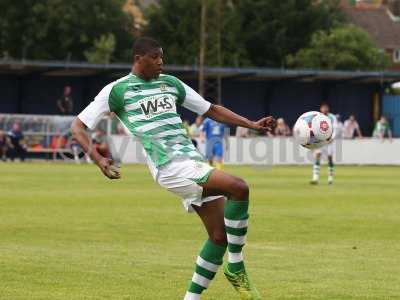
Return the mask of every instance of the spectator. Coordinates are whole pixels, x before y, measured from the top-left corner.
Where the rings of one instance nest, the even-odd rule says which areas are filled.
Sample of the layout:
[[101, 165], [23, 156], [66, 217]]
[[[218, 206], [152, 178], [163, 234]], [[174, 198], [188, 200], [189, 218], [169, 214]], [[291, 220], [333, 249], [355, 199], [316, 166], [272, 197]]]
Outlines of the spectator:
[[57, 103], [58, 113], [62, 115], [69, 115], [73, 114], [73, 100], [71, 95], [72, 91], [71, 87], [69, 86], [65, 86], [64, 89], [63, 95], [59, 100], [58, 98]]
[[390, 126], [386, 117], [382, 116], [380, 120], [376, 123], [373, 133], [373, 137], [381, 139], [383, 141], [385, 137], [388, 137], [390, 140], [391, 142], [392, 138], [392, 132], [390, 128]]
[[192, 138], [200, 138], [201, 136], [203, 120], [203, 117], [201, 116], [197, 116], [194, 123], [191, 125], [189, 130]]
[[276, 136], [289, 136], [291, 135], [291, 131], [288, 125], [286, 124], [284, 119], [282, 118], [278, 118], [277, 120], [277, 124], [275, 129], [273, 133], [275, 137]]
[[102, 156], [106, 157], [110, 157], [110, 154], [107, 142], [107, 137], [105, 131], [104, 131], [101, 129], [97, 129], [94, 134], [92, 139], [93, 145], [93, 146]]
[[56, 133], [51, 139], [50, 147], [53, 151], [53, 160], [56, 160], [57, 158], [57, 153], [61, 150], [59, 149], [64, 149], [67, 143], [67, 139], [62, 135], [60, 130], [58, 129]]
[[354, 115], [352, 115], [344, 122], [344, 126], [343, 137], [347, 139], [353, 139], [355, 136], [355, 132], [359, 138], [362, 138], [362, 134], [358, 123]]
[[249, 136], [249, 129], [247, 128], [238, 126], [236, 129], [236, 137], [244, 138], [248, 138]]
[[125, 132], [127, 132], [122, 123], [118, 121], [117, 125], [116, 126], [116, 131], [118, 135], [124, 135], [128, 134]]
[[71, 135], [68, 136], [68, 141], [66, 147], [71, 149], [72, 154], [73, 158], [76, 164], [80, 164], [80, 154], [82, 154], [82, 150], [79, 144], [75, 138]]
[[126, 131], [122, 123], [115, 114], [116, 113], [112, 112], [108, 116], [111, 121], [111, 134], [124, 135], [126, 135]]
[[202, 129], [203, 117], [201, 116], [197, 116], [194, 123], [190, 126], [189, 131], [190, 136], [192, 140], [192, 141], [196, 148], [199, 148], [199, 146], [202, 141]]
[[342, 121], [341, 122], [341, 118], [340, 114], [335, 114], [337, 122], [336, 124], [335, 139], [342, 139], [344, 134], [344, 125]]
[[8, 133], [9, 139], [10, 137], [11, 146], [8, 150], [9, 155], [8, 155], [12, 161], [18, 156], [22, 162], [25, 160], [26, 156], [26, 152], [27, 152], [25, 143], [24, 142], [24, 136], [21, 130], [21, 128], [20, 124], [16, 122], [12, 125], [12, 129]]
[[12, 146], [9, 138], [5, 133], [4, 131], [0, 130], [0, 159], [4, 161], [6, 161], [7, 156], [6, 156], [8, 149]]

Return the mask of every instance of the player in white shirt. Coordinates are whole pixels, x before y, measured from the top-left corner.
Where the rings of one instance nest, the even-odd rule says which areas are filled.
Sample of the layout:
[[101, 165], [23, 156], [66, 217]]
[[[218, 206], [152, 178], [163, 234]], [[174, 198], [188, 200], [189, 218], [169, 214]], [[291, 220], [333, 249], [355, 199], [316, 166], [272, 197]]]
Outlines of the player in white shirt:
[[272, 130], [275, 124], [274, 118], [267, 117], [255, 122], [249, 120], [221, 106], [212, 104], [204, 99], [196, 92], [177, 78], [169, 75], [161, 74], [163, 63], [163, 50], [157, 41], [144, 37], [137, 39], [133, 47], [133, 64], [131, 73], [107, 85], [75, 120], [71, 128], [75, 138], [98, 166], [104, 175], [111, 179], [120, 179], [120, 174], [109, 159], [103, 156], [91, 145], [85, 129], [94, 128], [104, 114], [114, 112], [129, 132], [140, 140], [146, 153], [148, 166], [153, 177], [159, 185], [180, 197], [186, 210], [190, 212], [195, 211], [201, 219], [209, 236], [197, 257], [195, 269], [191, 282], [183, 300], [199, 300], [203, 291], [208, 288], [223, 260], [224, 254], [228, 250], [228, 260], [224, 267], [224, 274], [240, 295], [241, 299], [256, 300], [261, 299], [257, 291], [248, 278], [243, 259], [242, 249], [246, 242], [248, 220], [249, 192], [248, 185], [241, 179], [210, 167], [194, 146], [183, 125], [176, 107], [181, 106], [194, 112], [222, 123], [246, 127], [261, 131]]
[[[335, 169], [333, 158], [335, 145], [333, 141], [330, 144], [326, 145], [321, 148], [314, 151], [315, 159], [313, 167], [313, 174], [312, 179], [310, 183], [314, 185], [318, 185], [320, 178], [320, 166], [322, 157], [326, 157], [328, 160], [328, 184], [333, 184], [334, 174], [334, 167]], [[334, 140], [337, 134], [337, 120], [334, 114], [330, 113], [330, 109], [328, 103], [322, 103], [320, 107], [320, 112], [324, 114], [330, 118], [332, 122], [333, 127], [333, 131], [332, 138]]]

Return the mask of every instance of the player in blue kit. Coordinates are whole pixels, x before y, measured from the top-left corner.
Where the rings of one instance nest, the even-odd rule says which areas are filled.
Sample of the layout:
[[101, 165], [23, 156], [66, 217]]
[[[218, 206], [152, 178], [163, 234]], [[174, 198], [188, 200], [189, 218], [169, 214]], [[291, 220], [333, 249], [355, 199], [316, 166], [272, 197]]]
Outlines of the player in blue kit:
[[224, 144], [224, 140], [226, 132], [227, 127], [223, 124], [216, 121], [210, 118], [206, 118], [203, 123], [203, 132], [205, 136], [206, 142], [206, 157], [210, 164], [214, 166], [221, 171], [223, 164]]

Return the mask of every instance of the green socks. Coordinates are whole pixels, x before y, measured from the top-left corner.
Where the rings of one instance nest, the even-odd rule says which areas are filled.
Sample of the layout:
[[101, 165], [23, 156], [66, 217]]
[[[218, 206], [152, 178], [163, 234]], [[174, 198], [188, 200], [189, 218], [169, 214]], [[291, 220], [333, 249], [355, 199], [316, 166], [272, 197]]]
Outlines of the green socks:
[[319, 181], [320, 173], [320, 161], [318, 160], [314, 163], [313, 168], [313, 179], [311, 180], [315, 181]]
[[248, 223], [248, 213], [249, 201], [242, 201], [228, 200], [226, 203], [224, 217], [228, 243], [228, 269], [232, 272], [236, 272], [244, 269], [243, 257], [242, 253], [242, 249], [246, 242], [246, 238]]
[[201, 294], [209, 285], [215, 276], [219, 268], [222, 264], [224, 255], [227, 247], [228, 247], [228, 268], [230, 272], [237, 272], [244, 269], [244, 264], [243, 260], [242, 249], [246, 242], [246, 238], [248, 223], [248, 213], [249, 201], [244, 201], [228, 200], [225, 205], [224, 217], [225, 227], [227, 235], [228, 245], [226, 246], [221, 246], [216, 244], [209, 240], [206, 241], [197, 259], [195, 271], [188, 289], [185, 296], [184, 300], [199, 300]]
[[207, 288], [217, 272], [218, 268], [222, 265], [224, 255], [226, 250], [226, 246], [222, 246], [215, 244], [211, 241], [207, 240], [204, 245], [197, 259], [195, 271], [187, 292], [185, 296], [184, 300], [193, 300], [200, 299], [200, 294]]

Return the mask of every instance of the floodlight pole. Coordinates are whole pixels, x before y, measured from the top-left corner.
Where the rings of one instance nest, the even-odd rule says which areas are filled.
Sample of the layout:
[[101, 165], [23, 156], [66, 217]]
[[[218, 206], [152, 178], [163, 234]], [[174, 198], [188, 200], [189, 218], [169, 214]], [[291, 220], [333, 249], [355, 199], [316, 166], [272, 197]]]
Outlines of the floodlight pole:
[[203, 96], [204, 96], [205, 92], [205, 78], [204, 65], [205, 61], [206, 43], [206, 38], [207, 8], [207, 0], [202, 0], [201, 3], [201, 11], [200, 32], [200, 39], [199, 60], [199, 72], [198, 76], [199, 94]]
[[[222, 10], [222, 5], [221, 0], [218, 0], [217, 5], [217, 61], [218, 67], [222, 66], [221, 45], [221, 30]], [[222, 82], [221, 76], [219, 73], [217, 76], [217, 104], [222, 104], [222, 86], [221, 88]]]

